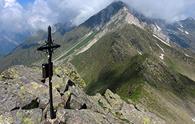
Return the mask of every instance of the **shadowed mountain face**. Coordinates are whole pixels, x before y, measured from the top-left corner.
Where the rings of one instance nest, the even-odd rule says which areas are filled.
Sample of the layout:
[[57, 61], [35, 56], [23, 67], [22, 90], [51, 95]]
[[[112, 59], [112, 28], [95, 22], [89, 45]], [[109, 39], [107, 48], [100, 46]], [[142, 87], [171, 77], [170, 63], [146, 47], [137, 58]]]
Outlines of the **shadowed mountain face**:
[[195, 20], [192, 18], [187, 18], [187, 19], [176, 22], [177, 23], [167, 25], [166, 29], [165, 29], [168, 33], [168, 35], [172, 41], [176, 43], [182, 47], [185, 48], [191, 48], [194, 52], [195, 48], [195, 39], [194, 35], [195, 29]]
[[[40, 35], [39, 33], [44, 31], [38, 30], [40, 31], [35, 32], [33, 31], [31, 32], [29, 31], [17, 33], [18, 32], [0, 32], [1, 39], [0, 40], [0, 55], [6, 56], [11, 53], [15, 51], [16, 48], [17, 50], [19, 46], [20, 49], [20, 46], [24, 44], [28, 44], [28, 43], [30, 39], [31, 41], [32, 37], [41, 37], [42, 33]], [[63, 24], [62, 23], [58, 23], [53, 26], [53, 29], [59, 33], [64, 34], [64, 33], [69, 31], [73, 28], [72, 24], [67, 23]], [[35, 41], [33, 42], [37, 42], [39, 41]], [[43, 39], [44, 38], [40, 39], [43, 40]], [[29, 43], [30, 45], [31, 43], [31, 42]]]
[[113, 3], [101, 11], [95, 15], [91, 17], [85, 22], [81, 25], [91, 28], [93, 28], [105, 25], [105, 24], [111, 20], [112, 16], [116, 14], [120, 10], [124, 7], [127, 6], [122, 2], [115, 2]]
[[[156, 35], [160, 38], [166, 41], [169, 39], [168, 42], [175, 43], [184, 48], [193, 48], [194, 40], [195, 39], [193, 34], [194, 30], [191, 26], [194, 22], [194, 20], [190, 18], [173, 24], [166, 24], [166, 22], [162, 20], [148, 18], [143, 15], [132, 8], [129, 8], [125, 3], [118, 1], [120, 2], [114, 2], [110, 5], [95, 15], [90, 18], [84, 23], [77, 27], [72, 27], [71, 24], [63, 24], [59, 23], [53, 26], [53, 30], [55, 31], [53, 34], [54, 40], [59, 43], [63, 46], [62, 50], [59, 50], [57, 55], [63, 54], [62, 52], [66, 51], [66, 49], [71, 49], [71, 47], [78, 43], [81, 38], [91, 31], [93, 32], [99, 30], [107, 24], [113, 21], [113, 16], [117, 14], [121, 14], [121, 16], [126, 16], [125, 14], [129, 13], [130, 14], [129, 18], [126, 18], [126, 21], [129, 21], [129, 23], [136, 25], [140, 27], [144, 27], [152, 31]], [[16, 47], [7, 43], [8, 47], [1, 46], [3, 51], [8, 48], [12, 49], [15, 48], [11, 53], [0, 60], [1, 65], [0, 70], [2, 70], [12, 65], [25, 64], [29, 65], [37, 61], [37, 60], [41, 60], [43, 56], [34, 56], [34, 52], [35, 54], [37, 45], [43, 43], [44, 40], [46, 40], [46, 32], [40, 31], [34, 35], [27, 38], [25, 38], [25, 42]], [[184, 25], [185, 29], [180, 30], [179, 23], [181, 23]], [[128, 9], [128, 12], [121, 13], [119, 12], [124, 8]], [[28, 55], [31, 57], [27, 59]], [[4, 53], [0, 55], [5, 55]], [[113, 24], [116, 25], [118, 24]], [[8, 43], [10, 42], [5, 42]]]
[[24, 33], [9, 33], [1, 32], [1, 36], [0, 43], [1, 44], [0, 47], [0, 54], [2, 55], [6, 55], [19, 45], [21, 43], [25, 41], [30, 35], [28, 32]]
[[[144, 123], [167, 123], [175, 124], [182, 123], [191, 124], [195, 115], [195, 54], [191, 50], [185, 48], [194, 48], [189, 44], [193, 44], [193, 27], [194, 19], [188, 19], [172, 24], [167, 24], [161, 20], [156, 20], [148, 18], [128, 7], [123, 2], [114, 2], [106, 8], [90, 18], [85, 22], [79, 26], [75, 27], [71, 30], [62, 30], [58, 24], [58, 30], [52, 34], [55, 41], [63, 47], [55, 52], [54, 60], [54, 64], [57, 68], [56, 73], [58, 75], [57, 79], [63, 77], [79, 74], [72, 79], [82, 81], [83, 90], [89, 95], [93, 95], [100, 93], [108, 100], [104, 94], [111, 94], [115, 93], [119, 95], [110, 97], [108, 102], [102, 102], [106, 99], [97, 100], [98, 94], [94, 98], [84, 97], [77, 94], [81, 99], [72, 98], [71, 104], [78, 109], [82, 103], [85, 108], [98, 103], [97, 107], [103, 107], [103, 112], [99, 117], [97, 122], [103, 122], [107, 120], [101, 119], [105, 111], [114, 114], [109, 116], [112, 119], [116, 117], [115, 122], [133, 123], [137, 124]], [[37, 52], [36, 48], [42, 44], [47, 36], [46, 32], [39, 32], [38, 35], [29, 38], [28, 41], [22, 44], [13, 52], [0, 61], [2, 70], [15, 64], [34, 65], [39, 65], [46, 60], [45, 55]], [[125, 103], [129, 103], [134, 105], [136, 113], [130, 116], [128, 110], [133, 110]], [[90, 114], [85, 116], [94, 118], [94, 113], [97, 109], [93, 107], [89, 107]], [[70, 115], [74, 116], [74, 112], [70, 110], [67, 114], [62, 116], [66, 117]], [[81, 114], [86, 114], [85, 111], [77, 111], [78, 116]], [[74, 71], [69, 72], [67, 65], [71, 65], [71, 67]], [[4, 82], [16, 79], [7, 79], [2, 75]], [[111, 99], [116, 98], [118, 103], [111, 103], [115, 100]], [[82, 102], [87, 100], [89, 103], [84, 105]], [[25, 78], [25, 82], [28, 82], [29, 78]], [[30, 69], [26, 69], [27, 72], [31, 72]], [[63, 114], [63, 110], [60, 107], [60, 110]], [[2, 74], [7, 74], [5, 70]], [[72, 90], [75, 94], [74, 86]], [[25, 70], [26, 66], [21, 69]], [[60, 79], [55, 81], [58, 83]], [[20, 70], [20, 67], [15, 70]], [[59, 84], [58, 86], [58, 91], [59, 93]], [[90, 101], [96, 101], [95, 103]], [[111, 105], [113, 107], [107, 107]], [[117, 108], [115, 113], [115, 107]]]
[[[189, 103], [193, 102], [195, 97], [193, 93], [195, 89], [195, 82], [191, 79], [189, 79], [190, 75], [184, 72], [187, 70], [191, 70], [194, 75], [194, 70], [189, 69], [194, 67], [194, 59], [190, 60], [187, 56], [187, 61], [185, 59], [185, 55], [181, 52], [172, 47], [168, 46], [160, 41], [161, 40], [155, 38], [151, 32], [147, 32], [133, 25], [129, 25], [127, 24], [113, 31], [106, 34], [101, 38], [90, 48], [86, 51], [75, 56], [71, 61], [81, 75], [87, 83], [87, 87], [85, 89], [88, 94], [95, 94], [98, 92], [103, 94], [107, 88], [118, 94], [124, 99], [127, 100], [131, 99], [136, 104], [140, 103], [150, 110], [160, 116], [168, 122], [166, 123], [172, 122], [173, 117], [174, 118], [185, 123], [191, 123], [191, 116], [195, 115], [193, 107]], [[182, 107], [182, 103], [190, 108]], [[179, 100], [179, 103], [175, 103], [173, 102]], [[188, 113], [185, 117], [182, 115]], [[174, 114], [180, 111], [177, 115]], [[181, 121], [184, 119], [186, 121]], [[191, 61], [190, 63], [187, 62]]]
[[[76, 42], [86, 34], [92, 30], [96, 30], [97, 26], [99, 28], [104, 25], [110, 21], [112, 16], [114, 15], [121, 9], [125, 6], [125, 4], [121, 2], [115, 2], [109, 6], [96, 15], [95, 15], [89, 19], [84, 23], [77, 27], [72, 27], [71, 24], [63, 24], [59, 23], [54, 25], [53, 30], [56, 30], [53, 34], [54, 40], [60, 44], [61, 44], [64, 50], [67, 49], [71, 49], [71, 48], [74, 44]], [[25, 42], [21, 44], [17, 44], [17, 48], [13, 50], [10, 54], [4, 57], [0, 62], [3, 65], [0, 67], [0, 71], [10, 66], [14, 65], [23, 64], [27, 65], [31, 64], [35, 62], [39, 59], [40, 60], [44, 56], [37, 56], [33, 53], [37, 53], [36, 50], [39, 44], [43, 43], [43, 41], [47, 39], [46, 36], [46, 32], [42, 31], [38, 31], [35, 35], [26, 38], [26, 42]], [[58, 54], [62, 54], [63, 50], [60, 50]], [[10, 47], [15, 48], [16, 46], [10, 45]], [[5, 48], [4, 46], [1, 47]], [[30, 58], [26, 58], [29, 57], [30, 55]]]

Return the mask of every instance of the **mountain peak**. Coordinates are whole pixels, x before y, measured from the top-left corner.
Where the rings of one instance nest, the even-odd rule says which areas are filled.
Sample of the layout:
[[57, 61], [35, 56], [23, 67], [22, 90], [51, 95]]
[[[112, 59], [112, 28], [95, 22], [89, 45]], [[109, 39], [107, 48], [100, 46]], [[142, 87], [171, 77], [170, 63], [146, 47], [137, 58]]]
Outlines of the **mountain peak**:
[[191, 17], [186, 18], [185, 20], [181, 20], [180, 23], [181, 23], [183, 27], [186, 27], [184, 28], [190, 32], [193, 32], [195, 28], [195, 19]]
[[120, 1], [116, 1], [112, 2], [109, 6], [113, 6], [117, 7], [122, 8], [127, 6], [124, 2]]
[[194, 21], [194, 18], [192, 17], [188, 17], [186, 20]]
[[105, 24], [110, 21], [113, 16], [114, 15], [120, 10], [124, 8], [125, 6], [126, 8], [126, 4], [121, 1], [116, 1], [114, 2], [107, 6], [107, 7], [96, 14], [88, 19], [87, 21], [82, 24], [83, 25], [87, 27], [93, 28], [97, 27], [101, 26], [100, 27], [104, 25]]
[[180, 21], [181, 22], [194, 22], [195, 20], [193, 17], [189, 17], [185, 19]]

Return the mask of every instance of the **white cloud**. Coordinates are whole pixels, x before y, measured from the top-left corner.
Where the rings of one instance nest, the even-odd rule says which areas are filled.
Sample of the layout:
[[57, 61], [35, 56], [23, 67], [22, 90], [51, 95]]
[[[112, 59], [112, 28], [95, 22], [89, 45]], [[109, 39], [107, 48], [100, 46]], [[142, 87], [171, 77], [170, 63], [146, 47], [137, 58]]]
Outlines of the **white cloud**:
[[56, 18], [54, 13], [48, 5], [48, 3], [44, 0], [36, 0], [31, 7], [32, 8], [28, 8], [27, 13], [27, 22], [31, 28], [35, 29], [39, 28], [37, 29], [45, 29], [48, 25], [52, 25], [52, 24], [57, 22], [58, 21], [54, 18]]
[[195, 15], [192, 15], [187, 12], [187, 10], [194, 8], [195, 4], [195, 1], [193, 0], [157, 0], [159, 1], [153, 0], [144, 0], [146, 1], [140, 0], [122, 0], [124, 1], [135, 8], [137, 10], [141, 12], [145, 15], [149, 17], [158, 18], [164, 19], [168, 21], [173, 21], [183, 19], [189, 16], [191, 16], [195, 17]]
[[[14, 32], [15, 31], [20, 32], [28, 30], [46, 29], [47, 26], [53, 24], [60, 22], [66, 23], [64, 22], [70, 21], [77, 25], [83, 22], [88, 18], [107, 6], [107, 5], [116, 0], [113, 0], [69, 0], [36, 0], [32, 3], [26, 7], [21, 6], [16, 0], [0, 0], [0, 32], [5, 31], [10, 31]], [[195, 5], [195, 1], [193, 0], [144, 0], [146, 1], [140, 0], [122, 0], [130, 5], [147, 16], [152, 17], [165, 19], [171, 21], [175, 20], [182, 19], [188, 16], [192, 16], [195, 17], [195, 11], [194, 7]]]
[[4, 2], [0, 4], [1, 5], [0, 16], [1, 14], [0, 19], [0, 31], [10, 31], [12, 32], [21, 31], [25, 28], [24, 26], [25, 22], [24, 24], [25, 21], [24, 10], [22, 6], [14, 0], [7, 0], [3, 1]]
[[80, 0], [74, 0], [78, 2], [80, 1], [80, 5], [82, 6], [79, 6], [78, 10], [79, 10], [77, 15], [75, 15], [74, 19], [73, 17], [73, 21], [75, 24], [79, 24], [85, 21], [86, 19], [95, 14], [99, 11], [103, 9], [109, 4], [113, 1], [112, 0], [108, 1], [109, 0], [105, 1], [107, 0], [92, 0], [94, 1], [90, 0], [87, 0], [86, 3], [87, 4], [83, 4]]
[[5, 0], [5, 3], [4, 7], [11, 7], [15, 5], [16, 1], [14, 0]]

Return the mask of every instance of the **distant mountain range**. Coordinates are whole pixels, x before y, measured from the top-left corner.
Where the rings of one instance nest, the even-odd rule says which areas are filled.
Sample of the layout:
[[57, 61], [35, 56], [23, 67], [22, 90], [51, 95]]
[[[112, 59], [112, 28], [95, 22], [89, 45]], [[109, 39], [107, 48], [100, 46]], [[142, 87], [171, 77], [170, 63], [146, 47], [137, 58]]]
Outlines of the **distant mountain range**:
[[[193, 33], [194, 35], [195, 29], [195, 21], [194, 19], [190, 17], [184, 20], [179, 21], [172, 23], [167, 23], [163, 20], [159, 19], [154, 19], [146, 17], [132, 8], [128, 8], [134, 16], [138, 18], [139, 20], [147, 23], [148, 24], [157, 24], [158, 27], [162, 29], [162, 31], [172, 42], [176, 43], [182, 47], [186, 48], [195, 49], [195, 39]], [[28, 42], [28, 38], [33, 35], [29, 32], [15, 33], [14, 32], [10, 33], [1, 32], [0, 35], [1, 36], [0, 43], [0, 53], [1, 57], [2, 55], [4, 56], [8, 54], [21, 44], [25, 42]], [[101, 13], [97, 13], [100, 15], [94, 15], [94, 18], [87, 20], [85, 23], [86, 26], [94, 27], [101, 24], [105, 23], [110, 20], [111, 15], [115, 14], [120, 8], [120, 6], [115, 6], [114, 9], [110, 7], [107, 11], [108, 12], [105, 12], [106, 10], [101, 11]], [[71, 30], [73, 28], [71, 23], [66, 23], [58, 23], [53, 26], [56, 30], [57, 30], [63, 34], [64, 33]]]
[[[33, 31], [33, 33], [29, 30], [30, 31], [23, 32], [17, 33], [19, 32], [7, 32], [9, 33], [4, 32], [0, 32], [0, 38], [1, 36], [0, 42], [1, 46], [0, 44], [0, 54], [1, 56], [5, 56], [12, 52], [15, 49], [19, 46], [24, 43], [25, 45], [25, 42], [28, 42], [29, 38], [34, 36], [38, 34], [37, 33], [41, 32], [41, 30], [40, 30], [36, 32]], [[58, 23], [53, 26], [54, 31], [55, 30], [58, 30], [58, 32], [62, 33], [62, 34], [66, 32], [71, 30], [74, 27], [70, 24], [69, 23], [61, 24], [63, 23]]]
[[14, 49], [22, 43], [26, 41], [25, 40], [30, 36], [30, 33], [26, 32], [20, 33], [10, 33], [0, 32], [0, 38], [1, 36], [0, 42], [1, 46], [0, 44], [0, 55], [2, 55], [3, 56], [8, 54]]
[[[195, 20], [191, 18], [173, 23], [174, 24], [168, 24], [164, 21], [159, 19], [154, 19], [148, 18], [135, 10], [128, 7], [124, 2], [114, 2], [98, 13], [91, 17], [85, 22], [79, 26], [67, 29], [66, 26], [60, 25], [59, 24], [52, 35], [56, 43], [60, 44], [62, 47], [56, 51], [53, 59], [55, 67], [56, 68], [60, 67], [60, 69], [66, 72], [68, 70], [62, 68], [67, 64], [71, 65], [82, 78], [85, 82], [86, 86], [83, 88], [87, 94], [92, 95], [99, 93], [104, 94], [108, 88], [113, 92], [118, 94], [123, 100], [136, 105], [141, 105], [148, 110], [163, 120], [163, 122], [174, 124], [183, 123], [190, 124], [195, 116], [195, 55], [194, 51], [195, 45], [195, 40], [194, 36], [195, 26], [194, 27]], [[30, 37], [25, 42], [21, 44], [12, 52], [4, 58], [0, 60], [0, 69], [1, 71], [14, 65], [40, 66], [46, 59], [45, 54], [36, 51], [37, 47], [43, 44], [47, 37], [47, 32], [41, 31], [35, 35]]]
[[192, 18], [187, 18], [187, 19], [176, 22], [171, 25], [167, 25], [165, 30], [168, 35], [170, 38], [170, 40], [178, 44], [182, 47], [185, 48], [189, 48], [194, 51], [195, 49], [195, 39], [194, 35], [195, 29], [195, 20]]

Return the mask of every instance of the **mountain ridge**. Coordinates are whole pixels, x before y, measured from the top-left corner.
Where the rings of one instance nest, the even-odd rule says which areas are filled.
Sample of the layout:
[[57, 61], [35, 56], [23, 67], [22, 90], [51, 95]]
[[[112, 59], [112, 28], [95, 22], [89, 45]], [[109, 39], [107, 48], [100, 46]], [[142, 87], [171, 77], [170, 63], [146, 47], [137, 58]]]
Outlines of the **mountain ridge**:
[[[136, 120], [142, 119], [132, 123], [154, 123], [151, 118], [160, 118], [159, 123], [170, 123], [175, 124], [182, 123], [191, 124], [195, 115], [195, 54], [189, 49], [183, 48], [174, 43], [171, 39], [167, 38], [167, 33], [171, 33], [177, 29], [179, 25], [170, 25], [170, 30], [165, 30], [166, 24], [162, 23], [158, 20], [147, 19], [146, 17], [136, 17], [136, 12], [132, 13], [129, 9], [120, 2], [115, 2], [89, 19], [89, 22], [84, 23], [63, 34], [57, 31], [52, 34], [55, 41], [63, 47], [55, 52], [54, 61], [54, 67], [55, 73], [54, 84], [61, 82], [57, 87], [57, 91], [61, 94], [66, 94], [62, 88], [65, 86], [60, 84], [67, 82], [60, 78], [66, 77], [81, 84], [84, 91], [72, 92], [78, 95], [75, 99], [74, 94], [68, 105], [69, 110], [73, 104], [78, 109], [83, 103], [83, 101], [91, 101], [99, 106], [105, 107], [105, 111], [113, 113], [125, 123], [131, 123], [132, 116]], [[3, 71], [2, 75], [0, 79], [5, 84], [13, 79], [20, 84], [26, 86], [24, 82], [30, 82], [27, 86], [31, 85], [37, 87], [38, 79], [33, 79], [34, 83], [31, 82], [31, 77], [27, 75], [28, 73], [40, 77], [40, 71], [38, 68], [46, 59], [43, 54], [35, 52], [37, 47], [43, 44], [46, 37], [46, 32], [42, 32], [18, 48], [11, 56], [10, 62], [5, 60], [8, 68], [14, 62], [30, 66], [26, 67], [21, 66]], [[113, 107], [112, 104], [102, 103], [102, 101], [92, 100], [90, 95], [97, 95], [107, 97], [103, 94], [118, 94], [116, 98], [120, 97], [119, 101], [126, 101], [121, 104], [116, 103]], [[130, 111], [122, 111], [127, 108], [126, 103], [133, 105], [133, 109], [140, 114], [128, 116]], [[91, 102], [85, 104], [90, 113], [96, 108], [90, 108]], [[63, 117], [71, 116], [75, 115], [72, 109], [66, 115], [62, 114]], [[145, 110], [152, 112], [152, 113], [143, 114], [149, 118], [141, 116]], [[109, 13], [114, 7], [118, 8], [118, 11]], [[78, 110], [77, 116], [84, 114], [82, 110]], [[92, 24], [92, 20], [98, 18], [98, 22]], [[113, 108], [123, 105], [119, 111]], [[80, 96], [79, 93], [82, 94], [88, 93], [87, 97]], [[70, 88], [70, 89], [78, 91], [77, 86]], [[91, 117], [95, 117], [91, 115], [87, 115], [87, 119]], [[111, 95], [110, 99], [115, 98], [115, 95]], [[23, 88], [19, 88], [24, 95]], [[23, 74], [27, 78], [22, 78]], [[32, 54], [38, 54], [36, 57]], [[108, 9], [108, 13], [104, 12]], [[100, 121], [102, 116], [100, 114]], [[20, 72], [18, 77], [18, 71]], [[112, 107], [108, 107], [110, 104]], [[101, 15], [106, 15], [105, 17]], [[36, 43], [36, 45], [31, 44]], [[18, 55], [23, 55], [22, 57]], [[44, 99], [45, 97], [40, 97]]]
[[[155, 24], [155, 23], [159, 24], [159, 25], [162, 29], [165, 28], [166, 28], [165, 23], [166, 23], [165, 21], [161, 19], [157, 19], [149, 18], [145, 16], [141, 13], [137, 11], [132, 7], [131, 6], [127, 6], [124, 2], [120, 1], [116, 1], [112, 3], [107, 7], [107, 12], [110, 8], [110, 13], [113, 14], [122, 7], [124, 7], [124, 6], [128, 8], [131, 14], [138, 18], [139, 21], [141, 22], [145, 22], [149, 25]], [[110, 19], [109, 14], [105, 15], [104, 14], [106, 13], [99, 13], [99, 12], [96, 14], [100, 14], [99, 17], [96, 16], [98, 15], [94, 15], [93, 17], [97, 18], [92, 20], [92, 17], [91, 17], [82, 24], [90, 28], [90, 24], [92, 29], [93, 28], [99, 24], [100, 26], [100, 23], [105, 23]], [[70, 23], [70, 22], [68, 23], [62, 24], [58, 23], [53, 26], [54, 27], [59, 31], [57, 32], [61, 32], [62, 34], [73, 29], [72, 28], [76, 27], [74, 26]], [[22, 41], [26, 41], [26, 38], [32, 36], [29, 34], [27, 35], [26, 33], [16, 34], [13, 33], [11, 34], [16, 36], [16, 37], [20, 36], [25, 37], [20, 39], [15, 38], [11, 38], [15, 43], [15, 41], [20, 44], [24, 42]], [[6, 55], [9, 53], [18, 46], [9, 44], [10, 45], [6, 45], [6, 49], [7, 48], [9, 48], [9, 50], [4, 49], [5, 47], [2, 47], [1, 50], [1, 54]], [[183, 45], [183, 43], [179, 44], [181, 43], [175, 42], [177, 43], [183, 47], [183, 46], [187, 46], [187, 48], [189, 48], [189, 44], [193, 46], [194, 48], [194, 42], [193, 40], [193, 44], [188, 43], [188, 42], [185, 38], [185, 42], [186, 40], [187, 44]], [[107, 18], [108, 19], [100, 20], [103, 18], [101, 17], [100, 16], [101, 14]], [[5, 39], [4, 39], [2, 42], [9, 41]], [[60, 25], [64, 27], [63, 28], [59, 28]], [[191, 16], [191, 20], [195, 20], [192, 18]], [[4, 35], [7, 36], [11, 36], [9, 35]], [[174, 36], [169, 36], [172, 37], [176, 37]], [[175, 38], [171, 38], [172, 40]], [[167, 33], [167, 31], [164, 32]], [[91, 18], [91, 22], [90, 20]], [[189, 18], [190, 20], [190, 17]], [[94, 23], [95, 22], [97, 23]], [[11, 46], [13, 47], [10, 47]]]
[[96, 14], [88, 19], [82, 24], [81, 23], [81, 27], [82, 25], [92, 28], [96, 28], [94, 27], [99, 26], [103, 25], [109, 21], [110, 21], [111, 17], [116, 14], [119, 10], [127, 6], [125, 5], [127, 4], [122, 3], [124, 2], [118, 1], [116, 2], [114, 2], [107, 6], [107, 7]]

